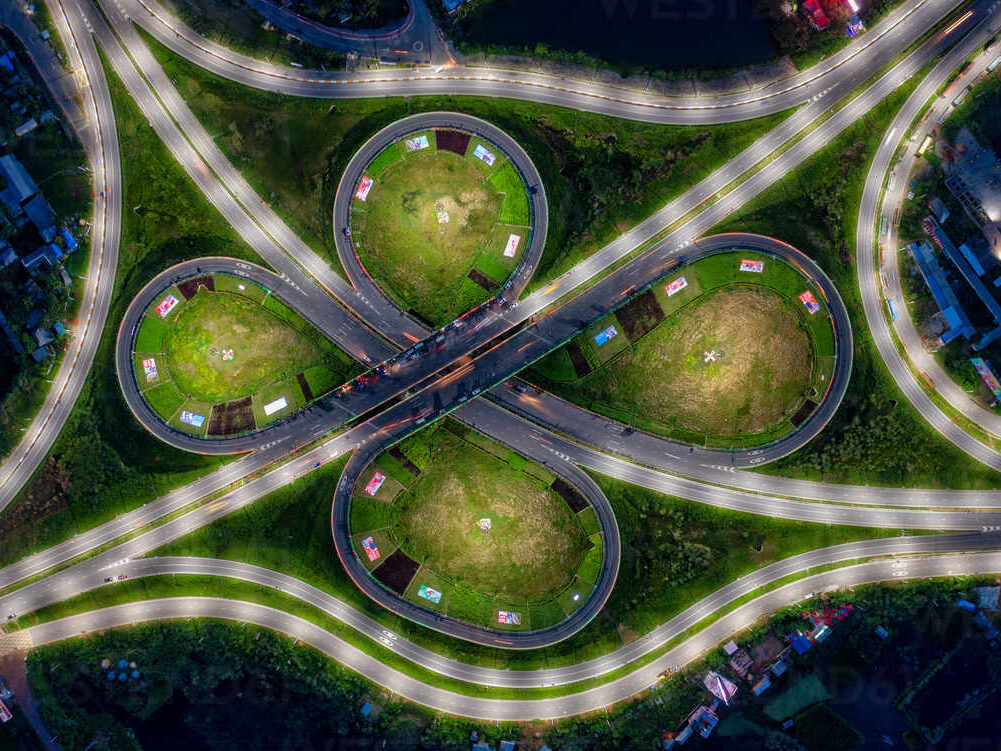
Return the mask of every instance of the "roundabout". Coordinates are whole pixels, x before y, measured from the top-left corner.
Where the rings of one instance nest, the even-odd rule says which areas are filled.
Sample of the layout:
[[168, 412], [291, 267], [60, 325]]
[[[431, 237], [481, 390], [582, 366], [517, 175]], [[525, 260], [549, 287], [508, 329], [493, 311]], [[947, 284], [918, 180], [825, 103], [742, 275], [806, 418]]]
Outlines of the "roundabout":
[[382, 297], [432, 328], [442, 326], [493, 296], [516, 297], [528, 282], [542, 255], [548, 223], [548, 211], [541, 177], [525, 151], [502, 130], [479, 118], [452, 112], [432, 112], [404, 118], [378, 131], [356, 152], [343, 173], [334, 202], [333, 217], [338, 256], [352, 284], [366, 293]]
[[807, 276], [781, 257], [737, 247], [697, 259], [638, 295], [534, 367], [529, 378], [577, 404], [635, 426], [683, 442], [718, 448], [752, 447], [774, 442], [797, 428], [823, 398], [829, 388], [837, 353], [835, 330], [824, 292]]

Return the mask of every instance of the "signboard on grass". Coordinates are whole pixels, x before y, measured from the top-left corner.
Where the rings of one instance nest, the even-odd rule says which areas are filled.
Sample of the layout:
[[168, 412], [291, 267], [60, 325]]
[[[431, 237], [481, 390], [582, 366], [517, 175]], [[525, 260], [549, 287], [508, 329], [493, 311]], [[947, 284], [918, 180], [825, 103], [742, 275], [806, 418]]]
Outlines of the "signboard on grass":
[[764, 269], [764, 260], [745, 260], [740, 261], [740, 271], [744, 272], [763, 273]]
[[684, 276], [680, 276], [665, 286], [665, 290], [668, 296], [670, 297], [679, 292], [688, 286], [687, 280]]
[[8, 722], [14, 717], [8, 707], [0, 700], [0, 723], [6, 724]]
[[418, 596], [437, 604], [441, 603], [442, 593], [425, 585], [421, 585], [418, 591]]
[[820, 306], [811, 292], [808, 290], [799, 295], [799, 299], [802, 301], [811, 316], [821, 310]]
[[1001, 400], [1001, 385], [992, 370], [989, 363], [985, 360], [981, 358], [970, 358], [970, 360], [981, 377], [993, 394], [995, 398]]
[[372, 477], [365, 486], [364, 491], [371, 496], [375, 496], [385, 481], [386, 477], [383, 473], [376, 471]]
[[142, 364], [145, 376], [147, 382], [158, 378], [158, 373], [155, 358], [142, 359]]
[[266, 415], [270, 416], [275, 413], [284, 409], [288, 406], [286, 397], [282, 396], [277, 399], [263, 406], [263, 410]]
[[477, 144], [473, 151], [473, 155], [485, 163], [489, 166], [493, 166], [496, 158], [494, 154], [487, 149], [481, 144]]
[[506, 257], [513, 257], [517, 250], [518, 245], [521, 239], [519, 235], [515, 234], [510, 234], [503, 254]]
[[367, 176], [363, 176], [360, 181], [354, 197], [365, 202], [373, 184], [373, 179]]
[[190, 412], [191, 411], [182, 410], [180, 417], [180, 422], [200, 429], [204, 424], [205, 417], [201, 415]]
[[156, 310], [162, 319], [166, 317], [170, 312], [179, 302], [175, 295], [169, 294], [157, 305]]
[[615, 337], [618, 332], [613, 324], [594, 336], [594, 340], [599, 347]]
[[372, 536], [362, 539], [362, 546], [366, 553], [369, 561], [373, 562], [379, 559], [381, 555], [376, 545]]
[[429, 142], [427, 134], [405, 139], [405, 147], [408, 152], [412, 152], [429, 148]]
[[499, 611], [497, 620], [499, 624], [512, 625], [521, 625], [521, 618], [520, 613], [508, 611]]

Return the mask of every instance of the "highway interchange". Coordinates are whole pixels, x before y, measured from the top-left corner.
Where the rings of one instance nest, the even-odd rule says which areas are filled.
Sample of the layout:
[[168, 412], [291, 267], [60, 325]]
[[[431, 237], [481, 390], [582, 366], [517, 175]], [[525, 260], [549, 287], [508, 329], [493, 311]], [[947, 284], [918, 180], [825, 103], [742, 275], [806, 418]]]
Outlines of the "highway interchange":
[[[439, 415], [456, 405], [453, 415], [584, 487], [589, 481], [578, 465], [690, 500], [785, 518], [891, 528], [977, 531], [1001, 526], [1001, 494], [993, 491], [920, 491], [829, 485], [733, 471], [775, 457], [747, 452], [721, 458], [633, 431], [549, 397], [541, 401], [501, 383], [539, 354], [518, 361], [508, 351], [534, 328], [557, 343], [582, 327], [573, 307], [605, 286], [603, 312], [623, 302], [631, 285], [657, 279], [656, 271], [700, 252], [703, 233], [810, 156], [926, 64], [955, 45], [920, 84], [889, 131], [870, 173], [859, 211], [859, 280], [870, 328], [898, 384], [934, 427], [981, 461], [996, 467], [997, 455], [971, 444], [906, 388], [909, 370], [898, 371], [880, 339], [873, 242], [876, 208], [897, 143], [922, 106], [960, 63], [993, 34], [998, 23], [989, 3], [980, 3], [948, 33], [934, 34], [903, 59], [897, 57], [957, 4], [948, 2], [907, 2], [857, 42], [773, 91], [682, 101], [531, 75], [454, 71], [323, 75], [254, 62], [200, 39], [155, 4], [130, 0], [103, 4], [104, 17], [87, 3], [55, 2], [57, 20], [72, 62], [86, 73], [85, 102], [90, 126], [81, 134], [95, 170], [95, 237], [105, 238], [105, 254], [93, 253], [83, 328], [73, 341], [80, 354], [63, 362], [49, 401], [0, 476], [0, 509], [6, 506], [45, 456], [80, 391], [105, 321], [116, 255], [122, 193], [113, 114], [94, 38], [179, 163], [240, 234], [278, 272], [291, 300], [317, 306], [315, 323], [361, 361], [388, 359], [407, 343], [402, 327], [421, 339], [429, 333], [394, 309], [387, 299], [341, 279], [282, 223], [227, 161], [188, 110], [128, 20], [133, 19], [174, 50], [209, 70], [249, 85], [306, 96], [379, 96], [432, 93], [470, 93], [545, 101], [654, 122], [718, 122], [755, 117], [800, 105], [794, 114], [712, 175], [546, 288], [523, 298], [516, 310], [486, 310], [480, 338], [462, 341], [467, 351], [525, 325], [477, 360], [481, 388], [489, 394], [459, 406], [455, 393], [432, 382], [413, 398], [444, 392]], [[809, 577], [761, 595], [626, 677], [558, 698], [519, 700], [467, 698], [412, 679], [301, 619], [256, 605], [198, 598], [178, 598], [99, 611], [34, 627], [26, 636], [40, 644], [95, 628], [152, 618], [205, 614], [263, 624], [301, 637], [367, 676], [416, 701], [457, 713], [497, 719], [555, 717], [604, 706], [644, 688], [666, 666], [684, 664], [757, 616], [812, 592], [862, 581], [1001, 570], [996, 553], [974, 551], [1001, 548], [993, 534], [973, 533], [870, 540], [865, 550], [819, 551], [772, 564], [684, 611], [696, 621], [778, 578], [778, 570], [796, 573], [827, 562], [879, 557], [869, 562]], [[384, 428], [411, 413], [403, 401], [313, 446], [301, 456], [269, 468], [292, 447], [315, 442], [313, 432], [269, 446], [79, 537], [0, 570], [0, 587], [17, 587], [0, 598], [0, 611], [22, 613], [100, 585], [109, 566], [141, 574], [194, 573], [200, 565], [227, 576], [289, 588], [282, 574], [237, 564], [181, 559], [133, 559], [251, 502], [329, 459], [354, 451], [337, 492], [392, 440]], [[523, 684], [564, 683], [605, 674], [640, 657], [632, 646], [608, 654], [606, 662], [574, 666], [565, 676], [524, 670]], [[318, 605], [374, 639], [404, 645], [398, 636], [375, 635], [379, 624], [327, 599]], [[480, 683], [482, 667], [441, 663], [441, 673]], [[671, 621], [639, 641], [651, 650], [671, 639]], [[170, 513], [174, 518], [113, 547], [109, 543]], [[47, 577], [27, 580], [101, 547], [106, 549]], [[896, 65], [871, 83], [868, 77], [890, 59]], [[210, 493], [212, 501], [180, 511]], [[303, 600], [318, 595], [302, 588]], [[629, 258], [610, 275], [606, 269]]]

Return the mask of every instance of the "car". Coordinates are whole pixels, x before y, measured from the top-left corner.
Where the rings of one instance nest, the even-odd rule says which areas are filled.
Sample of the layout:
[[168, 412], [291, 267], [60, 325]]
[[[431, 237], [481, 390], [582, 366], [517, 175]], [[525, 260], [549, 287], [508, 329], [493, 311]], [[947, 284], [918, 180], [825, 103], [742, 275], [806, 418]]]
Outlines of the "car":
[[105, 577], [104, 579], [104, 583], [107, 583], [112, 582], [112, 577]]
[[312, 466], [314, 469], [319, 467], [321, 466], [321, 462], [318, 460], [313, 462]]
[[346, 237], [350, 237], [351, 235], [351, 229], [348, 227], [344, 227], [342, 230], [342, 234]]
[[529, 390], [526, 384], [519, 382], [513, 382], [512, 387], [517, 393], [522, 394], [526, 393]]
[[371, 364], [373, 361], [371, 357], [366, 354], [362, 353], [362, 357], [365, 363]]

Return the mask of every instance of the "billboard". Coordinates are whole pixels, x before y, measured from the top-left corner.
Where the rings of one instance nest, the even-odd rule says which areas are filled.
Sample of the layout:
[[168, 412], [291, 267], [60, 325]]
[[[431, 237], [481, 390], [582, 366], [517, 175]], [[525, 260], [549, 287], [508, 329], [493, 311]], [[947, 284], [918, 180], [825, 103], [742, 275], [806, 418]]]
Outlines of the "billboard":
[[373, 184], [373, 179], [367, 176], [363, 176], [360, 181], [358, 188], [355, 194], [355, 198], [365, 202]]
[[147, 382], [158, 378], [158, 373], [155, 358], [142, 359], [142, 364], [145, 376]]
[[743, 272], [763, 273], [764, 269], [764, 260], [744, 260], [741, 260], [739, 270]]
[[985, 360], [981, 358], [970, 358], [970, 360], [981, 377], [993, 394], [995, 398], [1001, 400], [1001, 385], [992, 370], [989, 363]]
[[427, 134], [405, 139], [405, 147], [408, 152], [413, 152], [429, 148], [429, 142]]
[[668, 296], [672, 296], [683, 289], [688, 286], [687, 280], [684, 276], [680, 276], [665, 286], [665, 290]]
[[263, 410], [266, 415], [269, 416], [281, 410], [285, 409], [288, 405], [286, 398], [283, 396], [263, 406]]
[[521, 620], [520, 613], [508, 611], [498, 611], [498, 616], [497, 621], [499, 624], [512, 625], [521, 625]]
[[381, 556], [372, 536], [368, 536], [362, 540], [362, 546], [366, 553], [369, 561], [372, 562], [378, 560]]
[[156, 310], [160, 317], [162, 318], [166, 317], [179, 302], [175, 295], [169, 294], [156, 306]]
[[371, 496], [375, 496], [385, 481], [386, 477], [383, 473], [376, 471], [372, 477], [365, 486], [364, 491]]
[[505, 247], [503, 254], [506, 257], [513, 257], [517, 250], [518, 245], [521, 239], [519, 235], [515, 234], [510, 234]]
[[13, 716], [11, 712], [7, 706], [0, 700], [0, 723], [6, 723], [10, 721]]
[[811, 292], [808, 290], [799, 295], [799, 299], [802, 301], [811, 316], [821, 310], [820, 306]]
[[442, 597], [442, 593], [432, 588], [422, 585], [421, 585], [418, 591], [418, 596], [437, 604], [441, 602]]
[[179, 420], [183, 423], [200, 429], [204, 424], [205, 417], [185, 410], [182, 410]]
[[477, 144], [473, 151], [473, 155], [485, 163], [489, 166], [493, 166], [496, 158], [494, 154], [487, 149], [481, 144]]
[[615, 337], [618, 332], [613, 324], [594, 336], [594, 340], [599, 347]]

